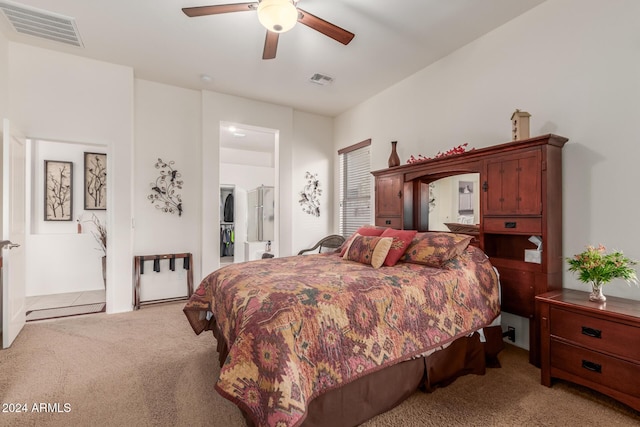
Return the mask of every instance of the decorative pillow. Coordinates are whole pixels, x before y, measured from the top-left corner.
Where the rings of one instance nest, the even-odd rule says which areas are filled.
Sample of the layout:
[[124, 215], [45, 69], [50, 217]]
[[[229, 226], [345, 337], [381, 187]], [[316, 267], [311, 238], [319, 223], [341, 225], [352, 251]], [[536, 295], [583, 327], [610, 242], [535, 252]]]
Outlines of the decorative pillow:
[[393, 242], [384, 263], [385, 266], [394, 266], [403, 255], [417, 233], [417, 230], [399, 230], [388, 228], [382, 233], [381, 237], [393, 237]]
[[385, 228], [379, 228], [373, 225], [369, 225], [367, 226], [362, 226], [347, 239], [343, 244], [340, 252], [340, 256], [343, 257], [352, 239], [358, 234], [362, 236], [380, 236], [384, 232]]
[[393, 241], [393, 237], [363, 236], [357, 234], [351, 241], [345, 253], [344, 259], [355, 261], [364, 264], [372, 265], [373, 268], [380, 268], [384, 262], [386, 258]]
[[417, 233], [413, 240], [400, 259], [402, 261], [419, 264], [423, 264], [429, 266], [439, 268], [447, 261], [461, 254], [467, 247], [472, 239], [472, 236], [460, 234], [441, 232], [426, 232], [422, 233]]

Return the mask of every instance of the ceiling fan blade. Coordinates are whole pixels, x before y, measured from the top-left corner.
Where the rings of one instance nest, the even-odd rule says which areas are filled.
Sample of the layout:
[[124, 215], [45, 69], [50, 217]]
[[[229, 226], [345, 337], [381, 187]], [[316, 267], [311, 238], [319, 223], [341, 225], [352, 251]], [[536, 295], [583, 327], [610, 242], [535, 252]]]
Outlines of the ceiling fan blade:
[[274, 32], [270, 31], [267, 31], [263, 53], [262, 60], [270, 59], [274, 59], [276, 56], [278, 41], [279, 37], [279, 33]]
[[303, 10], [298, 8], [299, 15], [298, 22], [299, 22], [345, 45], [347, 45], [354, 38], [355, 34], [333, 24]]
[[183, 8], [182, 10], [188, 17], [194, 17], [212, 15], [225, 13], [247, 11], [257, 10], [258, 2], [249, 2], [245, 3], [230, 4], [206, 6]]

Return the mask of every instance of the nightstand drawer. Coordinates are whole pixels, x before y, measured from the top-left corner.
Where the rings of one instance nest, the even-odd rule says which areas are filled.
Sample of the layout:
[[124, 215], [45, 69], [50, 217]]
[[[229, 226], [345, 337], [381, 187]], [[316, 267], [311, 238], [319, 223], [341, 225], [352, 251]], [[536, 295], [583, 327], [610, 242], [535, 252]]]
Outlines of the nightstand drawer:
[[550, 356], [552, 363], [551, 376], [563, 377], [559, 371], [565, 372], [588, 381], [592, 382], [634, 397], [640, 397], [640, 365], [628, 362], [583, 348], [574, 346], [551, 339], [550, 346]]
[[552, 337], [559, 337], [593, 350], [600, 351], [634, 360], [640, 360], [640, 328], [576, 313], [551, 306], [550, 311], [550, 332]]

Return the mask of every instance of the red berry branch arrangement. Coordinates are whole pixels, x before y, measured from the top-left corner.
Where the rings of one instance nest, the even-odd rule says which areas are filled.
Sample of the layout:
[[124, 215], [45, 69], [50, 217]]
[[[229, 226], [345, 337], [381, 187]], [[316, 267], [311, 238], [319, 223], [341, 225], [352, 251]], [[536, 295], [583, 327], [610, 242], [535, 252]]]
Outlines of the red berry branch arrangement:
[[[467, 149], [468, 143], [464, 143], [445, 152], [439, 152], [433, 157], [426, 157], [420, 154], [419, 154], [417, 158], [412, 155], [410, 157], [407, 161], [408, 164], [416, 163], [425, 161], [433, 159], [436, 159], [449, 156], [461, 154], [467, 152]], [[468, 151], [472, 151], [476, 148], [472, 148]]]

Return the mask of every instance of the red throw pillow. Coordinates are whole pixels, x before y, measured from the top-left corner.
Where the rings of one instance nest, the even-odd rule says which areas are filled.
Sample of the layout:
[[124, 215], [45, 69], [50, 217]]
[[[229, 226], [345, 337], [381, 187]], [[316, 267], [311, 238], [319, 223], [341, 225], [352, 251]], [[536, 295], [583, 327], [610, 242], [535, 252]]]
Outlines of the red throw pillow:
[[362, 226], [347, 239], [343, 244], [340, 251], [340, 256], [343, 257], [348, 248], [351, 241], [357, 234], [363, 236], [380, 236], [384, 232], [385, 228], [379, 228], [372, 225]]
[[417, 230], [399, 230], [388, 228], [382, 233], [381, 237], [393, 237], [393, 242], [384, 263], [385, 266], [391, 266], [395, 265], [405, 252], [405, 251], [417, 233]]

